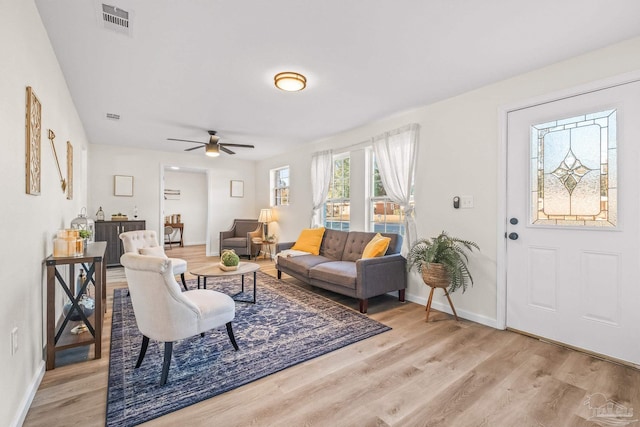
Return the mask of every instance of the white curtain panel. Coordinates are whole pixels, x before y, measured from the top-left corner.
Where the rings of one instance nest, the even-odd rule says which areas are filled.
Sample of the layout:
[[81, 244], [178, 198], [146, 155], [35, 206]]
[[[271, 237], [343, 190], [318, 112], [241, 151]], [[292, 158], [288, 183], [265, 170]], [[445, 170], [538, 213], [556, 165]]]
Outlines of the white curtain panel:
[[320, 210], [325, 202], [327, 197], [333, 172], [333, 158], [331, 149], [326, 151], [317, 152], [312, 155], [311, 168], [312, 199], [313, 207], [311, 217], [311, 227], [313, 228], [322, 226], [322, 216]]
[[410, 193], [416, 166], [417, 156], [419, 124], [410, 124], [385, 133], [373, 138], [373, 146], [376, 160], [381, 180], [387, 195], [393, 202], [399, 204], [404, 211], [405, 238], [403, 252], [415, 242], [417, 237], [414, 215], [414, 210], [410, 205]]

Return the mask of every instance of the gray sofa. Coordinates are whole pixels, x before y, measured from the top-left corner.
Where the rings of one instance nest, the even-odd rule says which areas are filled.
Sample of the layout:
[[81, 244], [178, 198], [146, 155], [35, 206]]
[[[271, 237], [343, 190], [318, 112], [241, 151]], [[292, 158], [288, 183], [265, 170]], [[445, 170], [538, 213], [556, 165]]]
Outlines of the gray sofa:
[[[407, 282], [406, 259], [400, 254], [402, 239], [401, 235], [381, 233], [383, 236], [392, 238], [384, 256], [376, 258], [360, 259], [365, 247], [376, 233], [353, 231], [349, 232], [326, 229], [321, 244], [319, 255], [306, 255], [291, 257], [280, 256], [277, 260], [278, 279], [283, 272], [307, 284], [359, 299], [361, 313], [367, 312], [369, 298], [398, 290], [399, 300], [404, 301]], [[293, 247], [294, 242], [276, 244], [276, 253]]]

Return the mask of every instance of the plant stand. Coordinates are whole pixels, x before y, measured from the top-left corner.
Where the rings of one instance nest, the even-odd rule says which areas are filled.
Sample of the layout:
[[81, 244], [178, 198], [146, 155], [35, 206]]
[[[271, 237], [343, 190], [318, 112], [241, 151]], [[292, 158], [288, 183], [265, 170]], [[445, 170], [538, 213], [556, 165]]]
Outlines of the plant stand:
[[[434, 293], [436, 286], [430, 286], [431, 288], [428, 300], [426, 307], [426, 318], [425, 322], [429, 322], [429, 315]], [[447, 289], [443, 287], [442, 289], [443, 289], [453, 312], [456, 321], [459, 321], [459, 319], [456, 312], [453, 304], [450, 298], [449, 293]]]

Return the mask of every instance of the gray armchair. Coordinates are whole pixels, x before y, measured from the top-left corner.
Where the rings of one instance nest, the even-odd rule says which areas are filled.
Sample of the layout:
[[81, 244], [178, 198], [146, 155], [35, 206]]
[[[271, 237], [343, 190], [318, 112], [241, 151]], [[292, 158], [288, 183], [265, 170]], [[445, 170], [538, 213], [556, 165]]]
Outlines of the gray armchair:
[[229, 230], [220, 232], [220, 243], [219, 245], [220, 255], [224, 249], [232, 249], [240, 256], [247, 256], [250, 258], [260, 249], [258, 245], [253, 243], [252, 239], [262, 237], [262, 229], [263, 225], [256, 219], [235, 219], [232, 226]]

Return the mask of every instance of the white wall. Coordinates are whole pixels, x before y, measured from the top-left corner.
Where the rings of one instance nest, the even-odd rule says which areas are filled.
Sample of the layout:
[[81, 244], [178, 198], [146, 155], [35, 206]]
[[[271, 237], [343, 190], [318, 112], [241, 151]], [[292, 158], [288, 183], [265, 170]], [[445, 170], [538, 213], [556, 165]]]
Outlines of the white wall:
[[[134, 206], [138, 208], [138, 219], [146, 220], [146, 227], [161, 233], [164, 225], [164, 216], [161, 212], [161, 174], [165, 167], [174, 166], [186, 169], [198, 169], [207, 173], [209, 193], [209, 216], [208, 220], [210, 255], [218, 255], [219, 241], [219, 232], [228, 229], [235, 218], [257, 217], [260, 209], [255, 207], [255, 163], [251, 161], [236, 160], [223, 154], [217, 158], [211, 158], [198, 151], [192, 153], [152, 151], [120, 146], [92, 144], [89, 156], [89, 194], [88, 211], [93, 215], [101, 205], [108, 220], [113, 213], [122, 212], [132, 218]], [[129, 175], [134, 177], [134, 197], [113, 196], [113, 175]], [[230, 180], [244, 180], [244, 198], [230, 198]]]
[[[2, 128], [0, 166], [2, 172], [0, 221], [6, 226], [4, 244], [0, 246], [3, 279], [2, 296], [0, 300], [0, 381], [5, 392], [0, 400], [0, 425], [20, 425], [44, 371], [43, 351], [46, 341], [45, 321], [46, 317], [46, 288], [44, 259], [52, 253], [53, 236], [58, 229], [68, 227], [86, 203], [87, 186], [83, 174], [87, 141], [64, 79], [33, 0], [9, 0], [0, 2], [0, 16], [8, 17], [0, 27], [0, 77], [0, 130]], [[42, 105], [41, 174], [41, 196], [25, 195], [25, 86], [32, 86]], [[54, 129], [56, 147], [63, 175], [66, 176], [66, 141], [71, 141], [74, 148], [74, 200], [68, 200], [62, 191], [50, 143], [47, 137], [47, 129]], [[18, 328], [18, 352], [12, 356], [10, 350], [10, 332], [14, 327]]]
[[[164, 216], [175, 214], [180, 214], [182, 223], [184, 224], [184, 245], [192, 245], [205, 244], [206, 238], [207, 212], [207, 178], [206, 173], [202, 172], [178, 171], [171, 171], [165, 170], [165, 189], [180, 190], [180, 198], [177, 200], [170, 199], [164, 200]], [[179, 231], [175, 231], [172, 241], [177, 241], [179, 237]]]
[[[279, 241], [294, 241], [302, 227], [308, 227], [311, 208], [310, 157], [314, 151], [330, 148], [340, 150], [368, 139], [383, 132], [414, 122], [420, 124], [420, 142], [415, 191], [417, 231], [420, 237], [432, 237], [444, 230], [455, 236], [475, 241], [480, 245], [481, 253], [472, 257], [470, 266], [476, 285], [464, 294], [457, 292], [453, 297], [458, 315], [490, 325], [496, 325], [496, 303], [497, 263], [499, 246], [498, 225], [504, 213], [497, 211], [499, 188], [506, 184], [498, 181], [499, 149], [500, 134], [498, 112], [501, 106], [566, 89], [589, 82], [640, 69], [640, 37], [621, 43], [430, 105], [395, 115], [311, 144], [302, 145], [290, 153], [259, 162], [256, 169], [256, 183], [257, 205], [265, 207], [268, 203], [268, 170], [288, 163], [291, 167], [291, 205], [277, 210], [279, 221], [269, 229], [279, 234]], [[428, 289], [416, 273], [411, 273], [407, 294], [411, 301], [425, 303]], [[474, 209], [452, 209], [452, 198], [457, 195], [474, 195]], [[352, 202], [365, 200], [365, 185], [352, 185]], [[439, 297], [434, 306], [448, 310], [448, 305], [443, 297]], [[362, 149], [352, 152], [361, 162]], [[354, 167], [351, 172], [352, 183], [356, 178]], [[358, 224], [364, 224], [364, 218], [357, 218]], [[358, 212], [352, 209], [352, 219]]]

